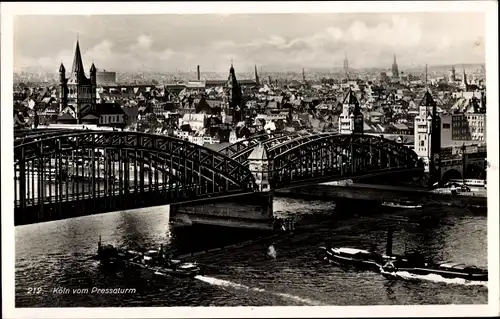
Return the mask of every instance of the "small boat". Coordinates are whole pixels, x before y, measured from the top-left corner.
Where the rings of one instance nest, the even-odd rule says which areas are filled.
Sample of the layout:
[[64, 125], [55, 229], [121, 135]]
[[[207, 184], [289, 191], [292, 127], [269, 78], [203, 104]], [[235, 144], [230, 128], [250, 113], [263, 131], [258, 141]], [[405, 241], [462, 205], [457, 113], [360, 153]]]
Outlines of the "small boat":
[[323, 249], [325, 253], [324, 259], [330, 262], [340, 265], [351, 265], [359, 268], [377, 270], [383, 265], [384, 261], [383, 255], [372, 252], [367, 250], [352, 248], [341, 247], [339, 248], [332, 248], [320, 247], [320, 249]]
[[185, 262], [167, 257], [167, 253], [163, 250], [163, 246], [161, 245], [159, 250], [154, 249], [150, 249], [145, 252], [141, 252], [116, 248], [112, 245], [101, 245], [101, 237], [99, 237], [98, 247], [98, 251], [95, 259], [99, 260], [102, 264], [107, 265], [119, 266], [127, 268], [132, 268], [140, 271], [159, 276], [163, 276], [170, 275], [184, 277], [193, 277], [199, 274], [201, 270], [199, 266], [194, 262]]
[[364, 269], [376, 270], [378, 271], [387, 261], [392, 259], [392, 239], [393, 229], [389, 227], [387, 235], [386, 254], [376, 253], [374, 247], [369, 250], [343, 247], [333, 248], [319, 247], [325, 252], [324, 260], [340, 265], [349, 265]]
[[451, 279], [464, 279], [470, 281], [488, 281], [488, 271], [471, 265], [467, 265], [460, 263], [449, 263], [435, 264], [429, 261], [426, 261], [422, 259], [406, 258], [402, 258], [396, 260], [387, 262], [381, 269], [381, 273], [387, 278], [397, 278], [402, 277], [401, 272], [405, 272], [412, 275], [418, 275], [422, 276], [429, 275], [438, 275], [444, 278]]
[[385, 263], [380, 267], [380, 271], [384, 277], [392, 279], [397, 278], [404, 278], [404, 273], [416, 276], [437, 275], [447, 279], [463, 279], [471, 281], [488, 281], [488, 271], [480, 268], [459, 263], [446, 263], [436, 264], [431, 260], [424, 257], [423, 254], [418, 251], [406, 252], [402, 255], [396, 255], [392, 254], [392, 230], [389, 230], [387, 253], [384, 257]]
[[409, 201], [395, 201], [397, 202], [391, 201], [384, 201], [383, 203], [382, 201], [382, 206], [388, 207], [399, 208], [411, 209], [420, 208], [422, 207], [422, 205]]

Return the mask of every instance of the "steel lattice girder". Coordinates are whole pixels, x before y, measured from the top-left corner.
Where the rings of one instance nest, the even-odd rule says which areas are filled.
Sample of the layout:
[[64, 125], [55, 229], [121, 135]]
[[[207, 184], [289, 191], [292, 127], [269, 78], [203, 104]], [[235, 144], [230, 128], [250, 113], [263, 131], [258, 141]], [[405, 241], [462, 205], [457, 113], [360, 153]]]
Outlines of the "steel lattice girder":
[[418, 157], [412, 150], [404, 146], [393, 141], [376, 136], [368, 135], [348, 134], [350, 135], [334, 133], [336, 134], [320, 134], [310, 137], [299, 138], [282, 144], [274, 148], [268, 150], [268, 155], [272, 158], [276, 158], [288, 150], [304, 145], [321, 141], [328, 141], [334, 144], [340, 142], [344, 142], [340, 144], [345, 144], [345, 142], [366, 145], [370, 145], [378, 149], [382, 148], [383, 149], [390, 150], [395, 157], [404, 158], [410, 160], [416, 164]]
[[205, 170], [213, 172], [216, 178], [221, 178], [228, 181], [232, 184], [237, 185], [242, 189], [248, 189], [254, 186], [254, 177], [247, 167], [217, 152], [174, 137], [135, 132], [83, 130], [79, 132], [66, 133], [66, 131], [41, 139], [19, 144], [14, 147], [15, 162], [21, 160], [21, 154], [23, 149], [25, 161], [54, 153], [87, 148], [124, 149], [134, 151], [142, 151], [154, 153], [163, 156], [174, 156], [192, 161]]
[[[212, 177], [207, 174], [212, 173], [217, 174], [216, 170], [210, 170], [205, 167], [201, 166], [195, 161], [189, 159], [188, 157], [184, 158], [172, 154], [166, 155], [162, 153], [146, 153], [144, 158], [137, 158], [137, 160], [146, 163], [151, 163], [151, 161], [158, 163], [168, 163], [170, 167], [168, 167], [174, 171], [169, 173], [168, 174], [169, 170], [159, 170], [166, 174], [175, 177], [177, 182], [182, 182], [179, 177], [179, 173], [183, 171], [185, 168], [189, 167], [188, 163], [191, 163], [191, 166], [189, 170], [192, 175], [201, 177], [204, 181], [212, 181]], [[230, 182], [227, 186], [229, 190], [239, 189], [241, 185], [235, 183], [230, 181]], [[227, 187], [220, 183], [229, 179], [225, 179], [221, 180], [216, 180], [217, 184], [222, 187]], [[178, 161], [184, 160], [186, 161], [184, 166]], [[131, 151], [128, 155], [132, 157], [135, 155]]]
[[28, 129], [14, 130], [14, 136], [15, 140], [30, 137], [40, 137], [41, 135], [50, 134], [59, 134], [63, 132], [73, 132], [76, 130], [72, 129], [67, 129], [61, 128], [63, 129], [42, 128], [44, 129]]
[[311, 153], [313, 149], [319, 145], [324, 146], [330, 145], [334, 147], [339, 146], [344, 149], [348, 149], [351, 145], [368, 147], [372, 146], [372, 151], [376, 151], [375, 157], [378, 157], [377, 153], [381, 150], [396, 160], [395, 164], [403, 163], [406, 166], [416, 167], [418, 161], [418, 157], [411, 149], [392, 141], [375, 136], [365, 135], [353, 135], [334, 134], [330, 135], [318, 135], [313, 138], [309, 137], [301, 138], [283, 144], [272, 149], [268, 150], [269, 157], [274, 159], [276, 172], [285, 166], [278, 164], [282, 161], [289, 161], [290, 157], [287, 156], [291, 153], [296, 153], [297, 156], [299, 152]]
[[229, 157], [234, 158], [234, 155], [245, 151], [249, 149], [253, 150], [254, 146], [260, 143], [264, 143], [271, 139], [278, 138], [284, 136], [291, 135], [290, 133], [284, 132], [280, 132], [276, 133], [255, 135], [249, 138], [233, 144], [231, 144], [219, 150], [219, 154], [220, 153]]
[[[273, 151], [282, 147], [287, 148], [292, 147], [298, 143], [303, 143], [304, 141], [315, 140], [321, 137], [335, 135], [339, 133], [327, 132], [325, 133], [312, 134], [310, 133], [300, 133], [289, 135], [284, 136], [271, 139], [263, 143], [266, 148], [269, 158], [274, 158], [275, 154], [277, 155], [277, 153]], [[248, 157], [253, 149], [253, 147], [248, 149], [237, 158], [233, 157], [233, 158], [238, 160], [241, 164], [248, 165]]]
[[72, 129], [65, 129], [63, 130], [40, 130], [33, 132], [34, 133], [24, 135], [19, 137], [14, 140], [14, 147], [18, 145], [24, 144], [41, 139], [47, 138], [51, 136], [58, 136], [62, 134], [63, 133], [70, 133], [76, 131]]
[[[267, 149], [273, 148], [277, 146], [281, 145], [286, 142], [294, 140], [299, 138], [315, 136], [317, 135], [308, 132], [306, 133], [290, 133], [281, 135], [277, 134], [275, 135], [267, 135], [271, 138], [262, 141], [262, 145]], [[251, 143], [245, 148], [244, 148], [237, 153], [235, 153], [230, 157], [246, 165], [248, 157], [254, 148], [257, 143]], [[329, 134], [334, 134], [332, 133], [319, 133], [320, 135]]]

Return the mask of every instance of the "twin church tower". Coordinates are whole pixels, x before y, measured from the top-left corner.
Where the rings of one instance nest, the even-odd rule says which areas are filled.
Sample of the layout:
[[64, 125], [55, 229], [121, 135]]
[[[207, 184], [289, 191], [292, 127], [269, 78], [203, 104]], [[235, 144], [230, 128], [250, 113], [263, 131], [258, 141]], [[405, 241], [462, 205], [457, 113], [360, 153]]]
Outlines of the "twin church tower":
[[81, 54], [79, 43], [78, 39], [77, 41], [71, 72], [66, 78], [66, 70], [62, 62], [59, 69], [59, 87], [60, 113], [69, 113], [76, 119], [78, 124], [81, 118], [83, 113], [94, 113], [96, 108], [96, 102], [97, 82], [96, 80], [97, 70], [93, 62], [90, 69], [90, 78], [86, 77]]

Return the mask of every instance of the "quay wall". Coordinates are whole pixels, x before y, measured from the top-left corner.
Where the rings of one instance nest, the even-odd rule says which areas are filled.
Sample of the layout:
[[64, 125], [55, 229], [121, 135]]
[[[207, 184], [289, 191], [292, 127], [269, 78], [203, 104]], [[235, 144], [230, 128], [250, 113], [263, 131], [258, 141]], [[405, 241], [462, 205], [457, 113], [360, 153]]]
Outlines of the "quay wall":
[[326, 200], [339, 199], [376, 201], [382, 202], [383, 201], [409, 200], [424, 204], [448, 205], [464, 207], [470, 205], [486, 206], [487, 199], [483, 192], [482, 196], [467, 196], [433, 193], [426, 189], [395, 186], [381, 185], [353, 184], [346, 186], [342, 186], [321, 184], [300, 188], [275, 190], [275, 196], [312, 199], [328, 199]]

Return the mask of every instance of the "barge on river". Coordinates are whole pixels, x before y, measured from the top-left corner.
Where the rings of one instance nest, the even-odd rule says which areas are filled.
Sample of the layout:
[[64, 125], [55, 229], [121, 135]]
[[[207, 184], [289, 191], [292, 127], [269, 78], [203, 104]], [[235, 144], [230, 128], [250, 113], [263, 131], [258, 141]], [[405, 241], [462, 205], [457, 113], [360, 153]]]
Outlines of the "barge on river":
[[131, 250], [120, 249], [111, 245], [101, 245], [101, 237], [99, 237], [98, 248], [96, 259], [100, 261], [102, 264], [120, 267], [131, 268], [149, 273], [158, 276], [164, 276], [171, 275], [181, 277], [193, 277], [199, 274], [201, 270], [196, 262], [183, 262], [179, 260], [173, 259], [167, 256], [167, 252], [163, 251], [163, 245], [161, 245], [159, 250], [154, 249], [150, 249], [144, 252], [140, 252]]
[[331, 247], [333, 248], [320, 247], [324, 252], [324, 259], [330, 262], [340, 265], [350, 265], [362, 269], [367, 269], [381, 272], [384, 277], [393, 279], [404, 278], [417, 276], [438, 275], [447, 279], [462, 279], [470, 281], [488, 281], [488, 271], [471, 265], [467, 265], [460, 263], [449, 263], [451, 262], [437, 264], [426, 258], [418, 251], [410, 252], [406, 252], [402, 255], [396, 255], [392, 253], [393, 235], [393, 229], [389, 228], [387, 236], [387, 241], [385, 254], [377, 253], [373, 248], [369, 250], [341, 247]]

